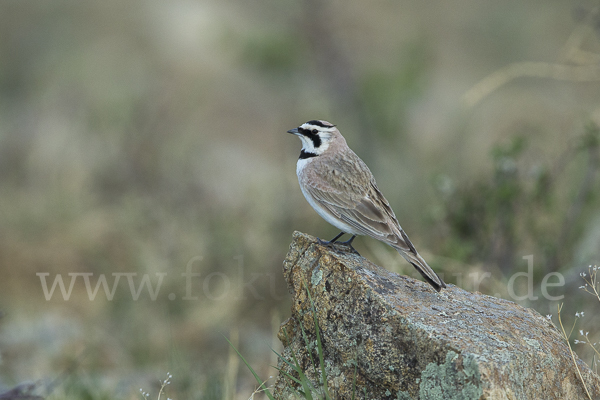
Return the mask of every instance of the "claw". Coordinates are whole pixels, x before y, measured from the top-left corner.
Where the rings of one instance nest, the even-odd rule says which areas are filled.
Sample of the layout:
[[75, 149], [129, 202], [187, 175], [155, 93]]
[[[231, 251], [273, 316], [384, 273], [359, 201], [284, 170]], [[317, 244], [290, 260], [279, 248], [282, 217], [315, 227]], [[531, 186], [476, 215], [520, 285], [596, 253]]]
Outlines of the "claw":
[[317, 237], [317, 241], [320, 245], [328, 247], [333, 249], [334, 247], [334, 241], [325, 241]]

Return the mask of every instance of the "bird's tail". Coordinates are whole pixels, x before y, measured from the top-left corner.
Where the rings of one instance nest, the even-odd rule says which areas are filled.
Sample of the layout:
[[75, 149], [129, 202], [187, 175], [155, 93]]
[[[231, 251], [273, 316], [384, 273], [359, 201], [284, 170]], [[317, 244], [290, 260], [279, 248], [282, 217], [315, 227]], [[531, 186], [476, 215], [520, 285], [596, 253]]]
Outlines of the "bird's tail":
[[442, 288], [446, 287], [445, 283], [426, 262], [419, 254], [414, 247], [407, 235], [401, 230], [402, 238], [406, 247], [402, 246], [393, 246], [407, 261], [415, 267], [415, 268], [423, 277], [436, 291], [440, 292]]
[[425, 261], [418, 253], [407, 252], [401, 249], [396, 250], [411, 264], [415, 267], [415, 268], [423, 277], [436, 291], [440, 292], [442, 288], [446, 287], [445, 283]]

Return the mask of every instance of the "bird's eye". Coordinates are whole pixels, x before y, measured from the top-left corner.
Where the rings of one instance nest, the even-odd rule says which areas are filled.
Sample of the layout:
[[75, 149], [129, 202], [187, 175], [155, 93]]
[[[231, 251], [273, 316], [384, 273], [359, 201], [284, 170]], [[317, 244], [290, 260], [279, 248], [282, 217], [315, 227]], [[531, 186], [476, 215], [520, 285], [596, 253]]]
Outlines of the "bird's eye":
[[312, 132], [313, 134], [317, 134], [318, 132], [318, 130], [317, 129], [313, 129]]

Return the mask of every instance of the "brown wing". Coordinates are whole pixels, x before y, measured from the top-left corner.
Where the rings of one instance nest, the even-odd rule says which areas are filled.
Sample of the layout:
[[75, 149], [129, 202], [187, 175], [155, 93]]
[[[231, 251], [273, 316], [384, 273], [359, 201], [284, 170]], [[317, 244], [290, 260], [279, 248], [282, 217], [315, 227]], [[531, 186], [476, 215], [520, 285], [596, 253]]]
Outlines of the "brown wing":
[[353, 153], [348, 153], [333, 162], [311, 169], [310, 175], [303, 181], [305, 189], [315, 200], [334, 216], [356, 229], [356, 231], [387, 243], [395, 247], [400, 246], [408, 250], [408, 246], [404, 244], [400, 233], [401, 229], [389, 204], [378, 189], [375, 181], [368, 167]]

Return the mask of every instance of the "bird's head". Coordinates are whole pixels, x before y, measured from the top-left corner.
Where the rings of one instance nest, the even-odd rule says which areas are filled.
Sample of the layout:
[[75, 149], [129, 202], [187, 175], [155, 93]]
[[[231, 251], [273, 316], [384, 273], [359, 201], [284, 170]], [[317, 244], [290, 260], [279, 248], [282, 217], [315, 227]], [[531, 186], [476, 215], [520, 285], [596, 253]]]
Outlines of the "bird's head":
[[327, 150], [335, 140], [344, 140], [335, 125], [323, 120], [312, 120], [286, 132], [296, 135], [301, 139], [303, 147], [301, 157], [312, 157], [320, 155]]

